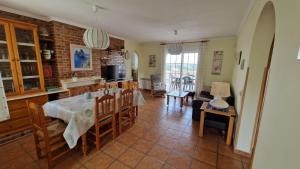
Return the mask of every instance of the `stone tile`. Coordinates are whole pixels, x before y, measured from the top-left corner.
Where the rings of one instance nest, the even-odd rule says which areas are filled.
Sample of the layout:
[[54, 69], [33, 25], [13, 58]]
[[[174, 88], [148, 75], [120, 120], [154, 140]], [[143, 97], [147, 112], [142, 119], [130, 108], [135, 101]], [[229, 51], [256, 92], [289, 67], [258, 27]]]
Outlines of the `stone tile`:
[[153, 147], [148, 154], [148, 155], [158, 159], [158, 160], [165, 161], [167, 160], [169, 155], [171, 152], [171, 150], [167, 148], [160, 145], [157, 145], [153, 146]]
[[198, 148], [192, 153], [192, 157], [202, 162], [204, 162], [213, 166], [216, 166], [217, 158], [217, 153], [204, 149], [200, 148]]
[[199, 147], [203, 149], [205, 149], [215, 152], [217, 152], [218, 143], [217, 141], [213, 141], [203, 138], [202, 138], [198, 140], [198, 145], [197, 143], [198, 147]]
[[10, 161], [6, 161], [2, 163], [1, 162], [0, 168], [7, 169], [13, 169], [24, 168], [28, 168], [32, 167], [33, 168], [37, 168], [38, 166], [38, 165], [34, 163], [33, 159], [28, 155], [30, 154], [25, 154], [23, 155], [18, 157], [14, 159], [8, 160]]
[[107, 168], [113, 161], [113, 159], [109, 156], [101, 152], [96, 154], [93, 158], [88, 161], [84, 163], [84, 166], [90, 169], [92, 169]]
[[147, 156], [143, 158], [141, 162], [140, 162], [136, 168], [137, 169], [161, 169], [163, 165], [163, 162], [158, 160], [155, 158], [148, 156]]
[[157, 143], [158, 144], [160, 145], [171, 149], [175, 147], [176, 145], [176, 139], [174, 138], [169, 137], [165, 136], [161, 137]]
[[140, 127], [136, 125], [135, 125], [130, 129], [127, 131], [130, 132], [132, 134], [136, 135], [138, 137], [143, 137], [145, 133], [145, 129], [142, 127]]
[[68, 154], [67, 154], [61, 158], [60, 158], [53, 162], [54, 164], [54, 169], [77, 169], [83, 165], [81, 163], [70, 156], [69, 152]]
[[191, 165], [190, 169], [215, 169], [215, 167], [199, 161], [195, 160], [193, 160]]
[[143, 139], [153, 142], [157, 142], [159, 139], [161, 135], [158, 133], [153, 131], [153, 130], [149, 130], [144, 134]]
[[134, 135], [129, 133], [130, 132], [124, 132], [126, 133], [122, 133], [119, 137], [118, 139], [117, 137], [117, 141], [127, 146], [130, 146], [134, 144], [138, 139], [138, 137]]
[[167, 160], [167, 163], [174, 167], [176, 167], [178, 169], [189, 169], [192, 159], [189, 157], [185, 155], [179, 153], [173, 152], [169, 155], [169, 156]]
[[109, 143], [103, 147], [102, 151], [107, 154], [113, 157], [114, 158], [118, 158], [121, 154], [125, 152], [128, 147], [118, 142], [113, 141]]
[[117, 161], [115, 161], [107, 168], [110, 169], [131, 169], [129, 167], [116, 160]]
[[218, 167], [221, 169], [243, 169], [243, 165], [241, 160], [236, 160], [236, 159], [221, 155], [220, 155], [218, 159]]
[[162, 169], [176, 169], [176, 168], [167, 163], [165, 163]]
[[117, 159], [121, 162], [133, 168], [134, 168], [145, 155], [135, 150], [130, 148], [131, 149], [128, 149]]
[[143, 153], [145, 153], [149, 152], [152, 148], [154, 144], [154, 143], [151, 142], [143, 139], [139, 139], [132, 147], [134, 149]]

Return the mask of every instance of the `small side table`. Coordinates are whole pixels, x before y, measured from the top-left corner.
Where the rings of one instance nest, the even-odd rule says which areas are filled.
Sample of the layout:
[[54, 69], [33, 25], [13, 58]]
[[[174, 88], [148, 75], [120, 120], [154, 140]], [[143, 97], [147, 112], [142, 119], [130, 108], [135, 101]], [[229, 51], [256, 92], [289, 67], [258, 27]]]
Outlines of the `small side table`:
[[229, 123], [228, 127], [227, 132], [226, 144], [229, 145], [231, 144], [232, 137], [233, 131], [234, 122], [236, 114], [235, 110], [233, 106], [230, 106], [228, 112], [225, 112], [209, 108], [208, 103], [209, 102], [203, 102], [203, 103], [200, 109], [201, 109], [200, 122], [199, 136], [202, 137], [203, 137], [204, 127], [204, 122], [206, 113], [210, 113], [220, 115], [229, 117]]

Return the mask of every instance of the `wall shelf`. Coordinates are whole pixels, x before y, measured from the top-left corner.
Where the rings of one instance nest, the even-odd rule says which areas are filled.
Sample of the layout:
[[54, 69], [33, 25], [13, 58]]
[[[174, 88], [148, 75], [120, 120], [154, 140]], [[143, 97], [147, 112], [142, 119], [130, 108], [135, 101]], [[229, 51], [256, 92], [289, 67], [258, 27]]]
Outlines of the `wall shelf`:
[[5, 80], [13, 80], [13, 78], [11, 77], [4, 77], [2, 78], [3, 82]]
[[6, 59], [0, 59], [0, 62], [10, 62], [10, 60]]
[[37, 75], [33, 75], [35, 76], [23, 76], [23, 79], [30, 79], [39, 78], [39, 76]]
[[36, 63], [38, 61], [36, 60], [20, 60], [20, 62], [25, 63]]
[[0, 44], [7, 44], [7, 42], [2, 40], [0, 40]]
[[36, 45], [33, 43], [28, 43], [18, 42], [17, 45], [24, 46], [34, 47]]

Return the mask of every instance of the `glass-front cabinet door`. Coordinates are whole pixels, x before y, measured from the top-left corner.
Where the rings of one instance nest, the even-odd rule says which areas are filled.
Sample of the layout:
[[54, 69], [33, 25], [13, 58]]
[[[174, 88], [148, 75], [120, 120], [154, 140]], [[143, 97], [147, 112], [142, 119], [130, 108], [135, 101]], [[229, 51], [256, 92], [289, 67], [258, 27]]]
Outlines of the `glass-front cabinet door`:
[[19, 94], [20, 93], [15, 63], [15, 59], [14, 57], [9, 28], [9, 24], [4, 22], [0, 20], [0, 71], [3, 78], [3, 84], [5, 92], [7, 96]]
[[39, 47], [37, 31], [37, 27], [28, 26], [21, 24], [11, 24], [11, 29], [12, 39], [14, 47], [14, 51], [16, 59], [16, 63], [18, 71], [19, 76], [19, 81], [21, 93], [25, 93], [44, 90], [44, 85], [41, 59], [39, 51], [40, 51]]

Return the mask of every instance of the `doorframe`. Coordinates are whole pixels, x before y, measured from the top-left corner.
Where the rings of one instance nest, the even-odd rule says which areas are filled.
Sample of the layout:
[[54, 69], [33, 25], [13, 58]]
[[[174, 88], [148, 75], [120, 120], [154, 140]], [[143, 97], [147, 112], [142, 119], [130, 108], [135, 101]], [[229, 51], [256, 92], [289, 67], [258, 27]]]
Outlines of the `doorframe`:
[[255, 122], [253, 135], [252, 138], [253, 138], [252, 140], [251, 149], [252, 151], [250, 163], [250, 168], [252, 168], [254, 156], [255, 154], [256, 146], [259, 132], [261, 120], [262, 117], [265, 100], [266, 92], [268, 85], [269, 76], [271, 63], [272, 59], [273, 52], [274, 46], [275, 35], [274, 35], [270, 49], [267, 63], [266, 67], [264, 69], [263, 77], [262, 79], [260, 91], [260, 95], [259, 97], [257, 109]]

